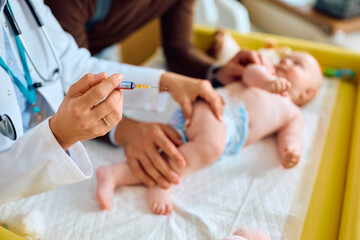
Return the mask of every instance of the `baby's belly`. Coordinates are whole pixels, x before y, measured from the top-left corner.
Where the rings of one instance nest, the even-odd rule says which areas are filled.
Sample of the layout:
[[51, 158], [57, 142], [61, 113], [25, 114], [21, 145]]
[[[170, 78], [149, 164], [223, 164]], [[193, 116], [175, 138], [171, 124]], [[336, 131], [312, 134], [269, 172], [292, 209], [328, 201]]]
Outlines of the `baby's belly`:
[[282, 112], [280, 108], [269, 107], [264, 106], [264, 107], [248, 107], [249, 123], [249, 131], [248, 138], [245, 144], [249, 144], [260, 140], [265, 137], [275, 133], [279, 130], [284, 123], [284, 116], [280, 113]]
[[249, 144], [260, 140], [261, 139], [278, 131], [284, 123], [286, 113], [286, 109], [288, 104], [285, 98], [254, 87], [247, 87], [240, 83], [236, 83], [225, 87], [226, 91], [227, 91], [228, 101], [233, 104], [237, 102], [244, 102], [248, 116], [248, 135], [245, 144]]
[[246, 140], [245, 145], [251, 144], [255, 142], [259, 141], [267, 136], [268, 136], [277, 132], [277, 128], [272, 126], [269, 125], [271, 124], [265, 124], [267, 125], [266, 127], [258, 125], [259, 124], [254, 124], [251, 122], [249, 122], [249, 131], [248, 136]]

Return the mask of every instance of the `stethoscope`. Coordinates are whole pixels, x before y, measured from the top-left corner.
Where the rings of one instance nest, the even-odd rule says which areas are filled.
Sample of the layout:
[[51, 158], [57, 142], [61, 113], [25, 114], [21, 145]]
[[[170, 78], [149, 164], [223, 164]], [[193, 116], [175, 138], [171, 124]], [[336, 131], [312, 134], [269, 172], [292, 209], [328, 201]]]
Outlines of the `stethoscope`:
[[[52, 72], [48, 78], [44, 77], [36, 66], [30, 53], [23, 39], [21, 30], [13, 14], [10, 6], [8, 2], [6, 4], [4, 10], [5, 15], [9, 21], [11, 27], [15, 35], [20, 41], [25, 52], [33, 66], [35, 70], [43, 82], [38, 82], [32, 83], [33, 88], [37, 88], [50, 85], [55, 83], [60, 77], [62, 70], [60, 60], [55, 51], [55, 48], [45, 28], [42, 20], [38, 14], [31, 0], [25, 0], [25, 1], [31, 12], [37, 24], [44, 36], [50, 48], [57, 65], [53, 72]], [[6, 114], [0, 114], [0, 133], [5, 136], [12, 140], [16, 140], [17, 136], [16, 132], [15, 127], [10, 117]]]
[[48, 44], [51, 50], [53, 56], [56, 62], [57, 66], [51, 74], [49, 78], [44, 77], [36, 66], [33, 60], [32, 56], [27, 47], [23, 39], [21, 30], [14, 16], [8, 3], [5, 5], [4, 12], [9, 21], [11, 27], [14, 33], [14, 34], [18, 36], [30, 61], [34, 67], [35, 70], [40, 77], [44, 82], [37, 82], [33, 83], [33, 87], [37, 88], [53, 84], [58, 80], [62, 72], [60, 60], [55, 51], [55, 48], [45, 28], [42, 20], [38, 14], [31, 0], [25, 0], [25, 1], [29, 8], [38, 26], [45, 37]]
[[11, 140], [16, 140], [17, 136], [16, 132], [15, 127], [11, 119], [7, 114], [2, 114], [4, 115], [0, 115], [0, 133], [7, 137]]

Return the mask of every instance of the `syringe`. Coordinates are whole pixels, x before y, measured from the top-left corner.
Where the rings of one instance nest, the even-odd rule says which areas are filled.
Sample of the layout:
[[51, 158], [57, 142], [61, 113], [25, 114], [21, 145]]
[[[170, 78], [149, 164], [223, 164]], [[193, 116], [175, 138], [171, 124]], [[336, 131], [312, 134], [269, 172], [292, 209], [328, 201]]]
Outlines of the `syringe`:
[[137, 84], [133, 82], [127, 81], [123, 81], [119, 86], [120, 89], [127, 90], [139, 89], [152, 88], [160, 88], [166, 90], [168, 89], [164, 87], [154, 87], [149, 85], [141, 84]]

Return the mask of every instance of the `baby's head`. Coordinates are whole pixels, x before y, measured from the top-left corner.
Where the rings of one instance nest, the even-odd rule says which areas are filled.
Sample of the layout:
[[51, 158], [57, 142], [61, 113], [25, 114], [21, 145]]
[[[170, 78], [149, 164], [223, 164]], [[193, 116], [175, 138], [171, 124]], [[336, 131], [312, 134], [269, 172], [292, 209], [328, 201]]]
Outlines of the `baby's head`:
[[286, 79], [291, 83], [291, 87], [288, 91], [289, 95], [293, 102], [299, 106], [303, 106], [314, 98], [321, 86], [323, 78], [321, 69], [319, 64], [315, 58], [311, 55], [307, 53], [303, 52], [294, 52], [286, 56], [281, 59], [280, 63], [275, 66], [276, 75], [279, 77], [282, 77]]

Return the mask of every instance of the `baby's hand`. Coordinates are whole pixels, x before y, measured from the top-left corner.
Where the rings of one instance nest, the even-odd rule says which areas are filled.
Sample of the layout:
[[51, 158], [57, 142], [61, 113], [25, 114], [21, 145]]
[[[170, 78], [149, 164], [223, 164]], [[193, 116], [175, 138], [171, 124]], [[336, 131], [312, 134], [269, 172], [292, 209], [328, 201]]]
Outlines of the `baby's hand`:
[[287, 94], [288, 89], [291, 87], [291, 84], [287, 79], [280, 77], [277, 78], [269, 80], [265, 83], [265, 90], [269, 91], [269, 92], [277, 94], [281, 94], [282, 96], [286, 96]]
[[283, 159], [282, 164], [284, 167], [285, 168], [291, 168], [295, 166], [299, 162], [300, 158], [300, 154], [296, 148], [294, 147], [286, 147], [283, 151]]

